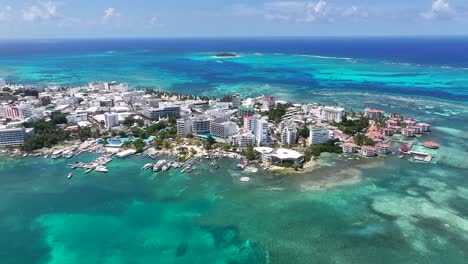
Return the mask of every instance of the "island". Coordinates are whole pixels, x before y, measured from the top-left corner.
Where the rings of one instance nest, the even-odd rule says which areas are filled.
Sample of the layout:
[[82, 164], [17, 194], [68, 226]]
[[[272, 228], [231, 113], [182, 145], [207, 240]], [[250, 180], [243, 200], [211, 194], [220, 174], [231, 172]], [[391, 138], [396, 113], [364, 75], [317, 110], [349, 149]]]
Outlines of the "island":
[[[386, 114], [381, 109], [365, 108], [363, 112], [358, 112], [335, 105], [329, 106], [316, 103], [299, 103], [282, 101], [272, 96], [261, 96], [243, 99], [239, 93], [226, 95], [220, 99], [148, 89], [131, 89], [127, 83], [105, 82], [93, 82], [83, 87], [63, 87], [52, 85], [46, 87], [11, 84], [2, 89], [9, 99], [4, 104], [5, 117], [0, 124], [0, 151], [17, 156], [42, 156], [46, 158], [68, 158], [79, 155], [83, 152], [97, 152], [105, 155], [90, 163], [69, 164], [73, 168], [80, 168], [90, 171], [107, 172], [106, 164], [111, 161], [113, 156], [124, 158], [131, 155], [144, 155], [154, 159], [158, 156], [163, 156], [158, 161], [144, 166], [157, 172], [182, 167], [183, 172], [193, 172], [192, 164], [201, 159], [210, 159], [214, 168], [218, 167], [216, 158], [234, 158], [240, 160], [235, 169], [252, 169], [251, 163], [265, 170], [281, 169], [295, 171], [303, 171], [324, 153], [353, 156], [360, 159], [384, 158], [398, 153], [399, 157], [413, 161], [431, 163], [440, 145], [430, 140], [431, 125], [399, 113]], [[424, 138], [423, 143], [418, 143], [418, 138]]]
[[227, 52], [221, 53], [220, 53], [214, 56], [217, 58], [223, 58], [238, 57], [238, 55], [234, 53]]

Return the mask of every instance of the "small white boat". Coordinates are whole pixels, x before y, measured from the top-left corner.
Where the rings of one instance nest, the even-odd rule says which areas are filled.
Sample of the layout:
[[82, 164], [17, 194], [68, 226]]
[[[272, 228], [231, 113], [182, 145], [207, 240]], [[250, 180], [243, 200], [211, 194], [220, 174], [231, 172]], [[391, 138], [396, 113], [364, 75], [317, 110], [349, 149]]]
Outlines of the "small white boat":
[[153, 166], [155, 164], [151, 163], [149, 163], [145, 164], [142, 168], [142, 170], [146, 170]]
[[250, 177], [242, 177], [241, 176], [240, 181], [244, 182], [248, 182], [252, 180], [251, 179]]
[[67, 179], [71, 179], [73, 175], [72, 172], [70, 172], [67, 177]]
[[107, 173], [108, 171], [106, 167], [102, 165], [97, 166], [95, 169], [97, 172]]
[[47, 159], [48, 157], [48, 155], [46, 155], [45, 154], [44, 159]]

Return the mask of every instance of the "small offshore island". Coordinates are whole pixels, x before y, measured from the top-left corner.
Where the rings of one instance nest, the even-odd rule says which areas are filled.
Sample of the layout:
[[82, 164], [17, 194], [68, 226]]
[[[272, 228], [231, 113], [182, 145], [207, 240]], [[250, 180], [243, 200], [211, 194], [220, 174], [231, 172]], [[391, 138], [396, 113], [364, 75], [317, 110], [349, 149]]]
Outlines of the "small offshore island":
[[225, 53], [220, 53], [215, 55], [214, 57], [217, 58], [227, 58], [238, 57], [240, 56], [234, 53], [228, 52], [223, 52]]
[[[3, 153], [18, 156], [42, 156], [46, 158], [70, 158], [85, 151], [106, 154], [88, 164], [81, 162], [69, 165], [72, 169], [81, 168], [87, 171], [107, 172], [106, 164], [115, 156], [122, 158], [132, 155], [143, 155], [155, 159], [157, 155], [164, 156], [153, 163], [146, 164], [142, 169], [152, 168], [155, 172], [183, 167], [182, 172], [190, 172], [194, 170], [193, 164], [201, 158], [212, 159], [211, 167], [219, 168], [216, 158], [227, 157], [239, 159], [236, 168], [255, 172], [259, 169], [248, 165], [256, 162], [265, 170], [277, 170], [302, 171], [313, 167], [314, 162], [323, 152], [357, 155], [356, 159], [390, 155], [400, 152], [399, 157], [427, 163], [432, 162], [437, 153], [438, 144], [429, 140], [419, 144], [417, 139], [430, 133], [431, 126], [399, 113], [393, 113], [387, 117], [382, 110], [365, 108], [364, 112], [356, 112], [337, 106], [326, 106], [315, 103], [298, 104], [279, 100], [272, 96], [242, 99], [238, 92], [218, 99], [151, 90], [133, 90], [125, 83], [94, 82], [85, 87], [66, 88], [54, 85], [46, 87], [27, 87], [20, 85], [9, 85], [3, 82], [1, 100], [4, 115], [0, 129], [0, 144]], [[241, 181], [250, 181], [248, 177]]]

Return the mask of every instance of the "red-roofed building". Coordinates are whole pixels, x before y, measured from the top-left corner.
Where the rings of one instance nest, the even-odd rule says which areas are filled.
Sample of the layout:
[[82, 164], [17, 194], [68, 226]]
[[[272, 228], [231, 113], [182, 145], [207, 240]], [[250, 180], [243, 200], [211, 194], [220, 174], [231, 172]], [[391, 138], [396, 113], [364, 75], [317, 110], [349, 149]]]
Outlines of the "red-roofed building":
[[356, 153], [358, 146], [356, 144], [352, 143], [345, 143], [342, 145], [343, 153]]
[[422, 128], [418, 126], [410, 126], [412, 127], [408, 127], [415, 130], [415, 134], [420, 134], [422, 132]]
[[379, 130], [382, 135], [387, 136], [392, 136], [394, 132], [393, 133], [393, 129], [389, 128], [382, 128]]
[[390, 150], [391, 148], [389, 144], [379, 143], [380, 144], [376, 144], [376, 149], [377, 153], [382, 154], [386, 154], [390, 153]]
[[421, 127], [422, 131], [422, 132], [426, 132], [430, 131], [430, 126], [431, 128], [430, 124], [424, 123], [418, 123], [417, 126]]
[[377, 151], [376, 147], [370, 146], [363, 146], [361, 149], [361, 154], [364, 156], [368, 157], [372, 157], [376, 155], [376, 149]]
[[384, 136], [380, 133], [376, 131], [371, 131], [373, 132], [369, 132], [365, 134], [365, 136], [372, 139], [377, 138], [383, 138]]
[[365, 111], [365, 117], [367, 117], [373, 119], [377, 119], [383, 117], [384, 113], [384, 111], [376, 109], [366, 108]]
[[388, 127], [396, 126], [398, 125], [398, 121], [394, 120], [387, 120], [385, 123], [387, 126]]
[[401, 131], [401, 127], [399, 126], [392, 126], [391, 129], [392, 129], [394, 134], [402, 132]]
[[409, 127], [410, 126], [414, 126], [415, 125], [415, 121], [411, 119], [407, 119], [403, 122]]
[[411, 128], [405, 128], [401, 129], [401, 134], [408, 137], [414, 137], [415, 133], [415, 130]]

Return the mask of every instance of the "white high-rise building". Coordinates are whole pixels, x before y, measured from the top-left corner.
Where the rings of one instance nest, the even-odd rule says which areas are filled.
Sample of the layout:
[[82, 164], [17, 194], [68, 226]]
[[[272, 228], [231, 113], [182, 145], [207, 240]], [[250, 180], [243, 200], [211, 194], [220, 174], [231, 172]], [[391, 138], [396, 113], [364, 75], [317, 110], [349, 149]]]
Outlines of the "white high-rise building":
[[268, 138], [269, 134], [268, 123], [268, 117], [261, 117], [263, 116], [256, 114], [258, 115], [254, 115], [253, 126], [253, 132], [255, 139], [255, 145], [259, 146], [267, 143]]
[[243, 118], [244, 122], [244, 129], [248, 131], [253, 131], [254, 119], [254, 117], [252, 116], [247, 116]]
[[119, 125], [119, 122], [118, 115], [114, 113], [105, 113], [104, 116], [105, 127], [107, 128], [111, 128]]
[[310, 128], [310, 135], [308, 139], [308, 143], [310, 147], [311, 146], [324, 143], [328, 141], [329, 139], [329, 130], [325, 128]]
[[192, 127], [193, 123], [190, 117], [182, 117], [184, 118], [177, 119], [177, 134], [181, 136], [181, 137], [185, 137], [189, 134], [192, 133]]
[[26, 139], [34, 133], [34, 129], [32, 128], [24, 129], [26, 128], [1, 128], [0, 131], [0, 147], [8, 147], [6, 146], [16, 147], [22, 145]]
[[239, 133], [231, 137], [232, 145], [237, 147], [241, 147], [252, 146], [254, 145], [255, 138], [252, 132], [239, 132]]
[[232, 106], [233, 108], [237, 108], [240, 104], [241, 106], [241, 97], [239, 93], [236, 93], [232, 95]]
[[284, 127], [281, 132], [281, 140], [282, 144], [287, 145], [295, 144], [296, 143], [297, 135], [297, 127], [295, 123], [291, 121], [284, 124]]
[[331, 106], [326, 106], [322, 108], [321, 118], [330, 122], [331, 121], [336, 123], [340, 123], [345, 113], [345, 109], [341, 107]]
[[235, 134], [236, 134], [237, 127], [236, 123], [235, 123], [231, 121], [226, 121], [221, 123], [215, 122], [211, 122], [210, 129], [210, 134], [217, 137], [225, 139]]

